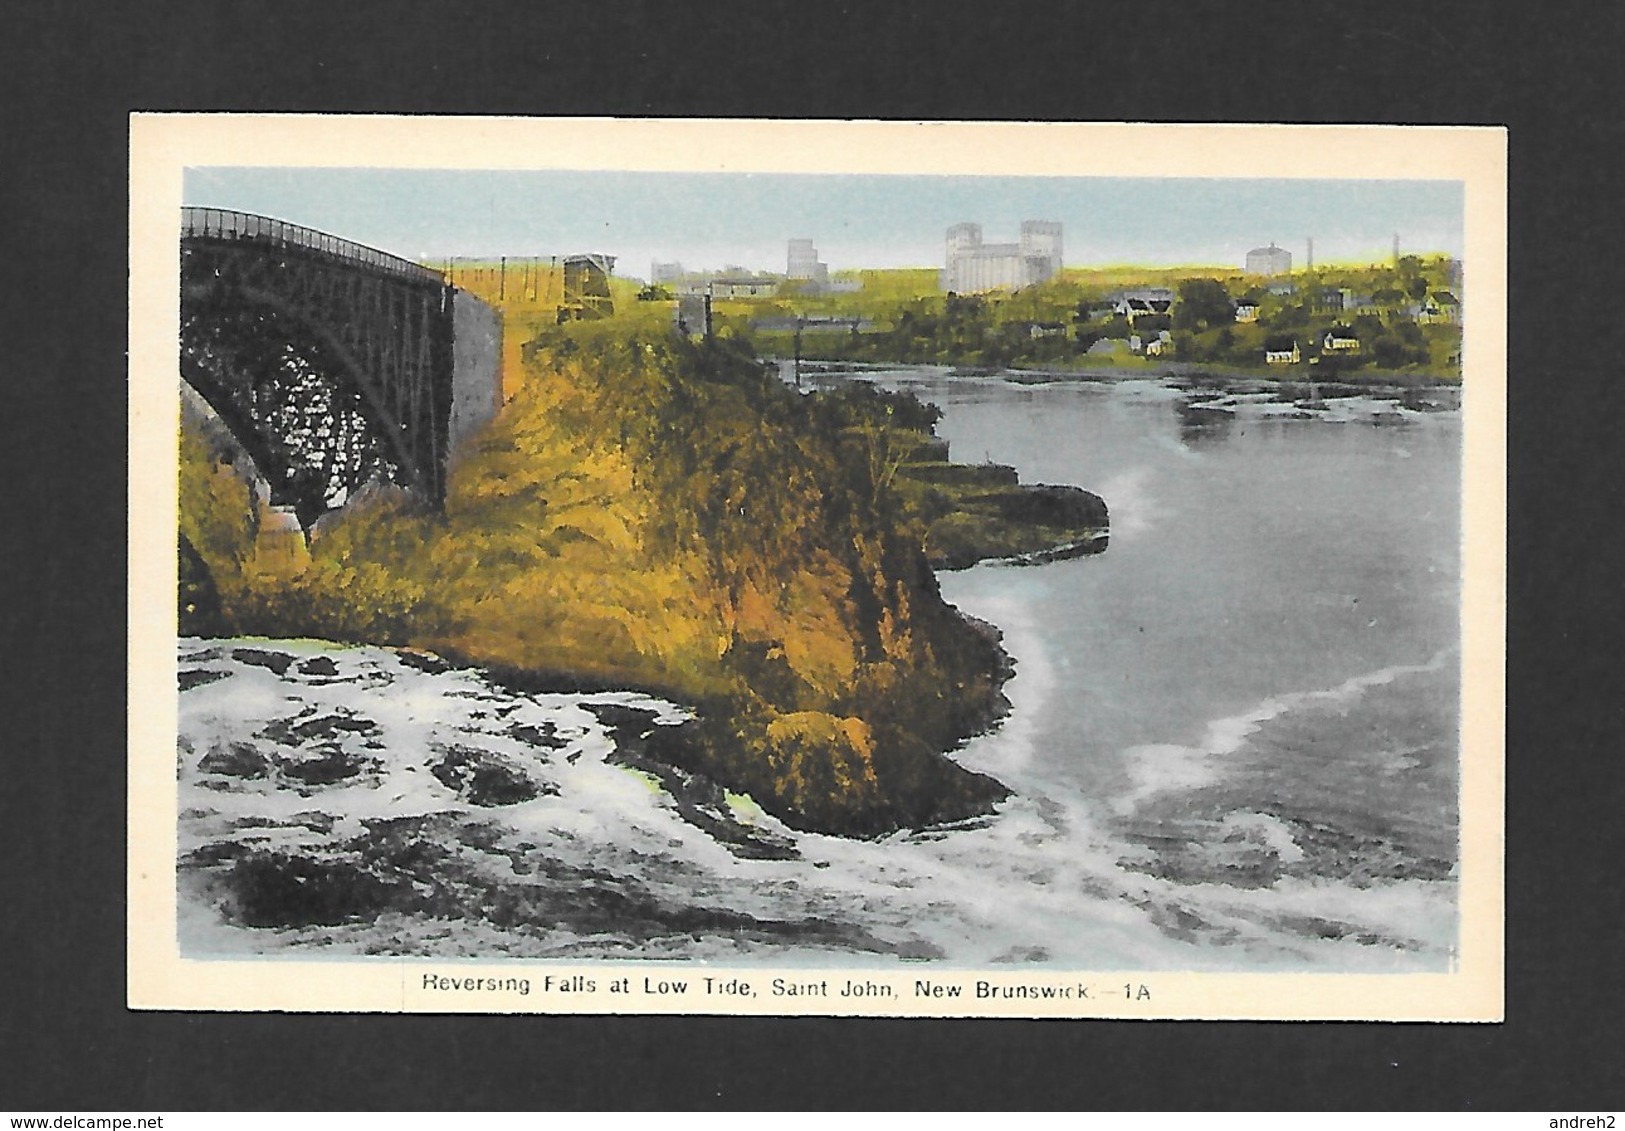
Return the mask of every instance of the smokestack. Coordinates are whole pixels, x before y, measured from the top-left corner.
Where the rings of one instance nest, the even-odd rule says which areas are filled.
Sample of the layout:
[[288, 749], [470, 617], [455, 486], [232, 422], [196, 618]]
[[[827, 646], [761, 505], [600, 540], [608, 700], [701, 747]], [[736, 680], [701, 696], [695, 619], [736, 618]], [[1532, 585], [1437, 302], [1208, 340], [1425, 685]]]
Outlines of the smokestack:
[[1306, 268], [1312, 270], [1314, 265], [1313, 237], [1307, 237], [1307, 245]]
[[1393, 263], [1397, 268], [1400, 258], [1400, 235], [1396, 232], [1393, 238]]

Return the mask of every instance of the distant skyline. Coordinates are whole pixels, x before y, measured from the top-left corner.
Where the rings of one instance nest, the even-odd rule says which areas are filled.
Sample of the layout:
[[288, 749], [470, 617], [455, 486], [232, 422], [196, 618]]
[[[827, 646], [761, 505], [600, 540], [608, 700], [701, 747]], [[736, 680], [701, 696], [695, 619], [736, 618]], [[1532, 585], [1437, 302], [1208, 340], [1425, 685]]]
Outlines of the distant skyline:
[[1064, 225], [1064, 264], [1075, 267], [1112, 264], [1242, 266], [1247, 250], [1274, 242], [1292, 253], [1294, 268], [1304, 267], [1307, 238], [1313, 238], [1316, 263], [1387, 261], [1397, 231], [1403, 252], [1462, 255], [1464, 193], [1460, 182], [1439, 181], [667, 173], [646, 172], [212, 167], [185, 170], [183, 202], [273, 215], [409, 258], [544, 256], [592, 251], [616, 255], [619, 277], [647, 279], [652, 261], [678, 261], [691, 271], [729, 266], [783, 273], [790, 238], [811, 238], [832, 272], [855, 268], [943, 267], [945, 230], [958, 221], [980, 223], [989, 242], [1015, 241], [1021, 220], [1058, 220]]

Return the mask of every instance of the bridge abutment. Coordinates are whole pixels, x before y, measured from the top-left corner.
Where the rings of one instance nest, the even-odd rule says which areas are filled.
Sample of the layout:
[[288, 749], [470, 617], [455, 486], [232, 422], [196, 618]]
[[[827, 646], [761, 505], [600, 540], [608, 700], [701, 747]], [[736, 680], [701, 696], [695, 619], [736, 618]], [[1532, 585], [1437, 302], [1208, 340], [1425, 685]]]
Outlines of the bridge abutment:
[[462, 442], [490, 422], [501, 408], [503, 401], [502, 372], [503, 323], [501, 313], [468, 292], [453, 288], [450, 292], [452, 328], [452, 398], [448, 431], [448, 459], [454, 457]]

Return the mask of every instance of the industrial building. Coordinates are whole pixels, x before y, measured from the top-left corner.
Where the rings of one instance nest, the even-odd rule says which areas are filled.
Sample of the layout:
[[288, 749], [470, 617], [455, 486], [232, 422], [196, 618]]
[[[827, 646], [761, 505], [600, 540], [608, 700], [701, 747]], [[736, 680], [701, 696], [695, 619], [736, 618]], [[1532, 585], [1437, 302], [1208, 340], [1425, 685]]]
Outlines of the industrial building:
[[786, 276], [789, 280], [810, 282], [822, 286], [828, 280], [828, 265], [820, 261], [813, 240], [808, 238], [795, 238], [788, 241], [787, 267]]
[[556, 310], [559, 323], [574, 319], [596, 319], [608, 316], [614, 312], [609, 283], [617, 256], [592, 253], [566, 256], [563, 260], [563, 283], [564, 301]]
[[1062, 262], [1062, 223], [1030, 220], [1021, 222], [1019, 243], [983, 243], [981, 225], [967, 222], [953, 225], [946, 232], [946, 265], [942, 278], [943, 290], [962, 294], [1001, 289], [1013, 290], [1047, 281], [1060, 273]]
[[1270, 276], [1290, 274], [1292, 267], [1292, 256], [1288, 250], [1278, 247], [1273, 242], [1266, 248], [1255, 248], [1247, 252], [1244, 271], [1249, 275]]

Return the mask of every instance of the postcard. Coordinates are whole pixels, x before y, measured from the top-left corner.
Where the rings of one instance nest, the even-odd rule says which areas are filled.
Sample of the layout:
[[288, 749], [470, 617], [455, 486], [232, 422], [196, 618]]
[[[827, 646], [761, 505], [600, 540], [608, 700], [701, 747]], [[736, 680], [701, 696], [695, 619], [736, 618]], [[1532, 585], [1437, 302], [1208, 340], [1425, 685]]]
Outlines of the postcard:
[[135, 114], [131, 121], [129, 847], [129, 1006], [191, 1010], [1493, 1021], [1502, 1017], [1505, 544], [1506, 134], [1486, 128]]

